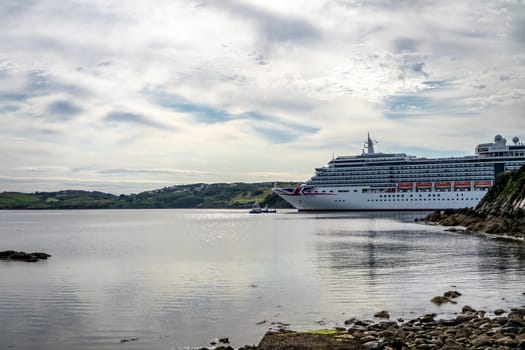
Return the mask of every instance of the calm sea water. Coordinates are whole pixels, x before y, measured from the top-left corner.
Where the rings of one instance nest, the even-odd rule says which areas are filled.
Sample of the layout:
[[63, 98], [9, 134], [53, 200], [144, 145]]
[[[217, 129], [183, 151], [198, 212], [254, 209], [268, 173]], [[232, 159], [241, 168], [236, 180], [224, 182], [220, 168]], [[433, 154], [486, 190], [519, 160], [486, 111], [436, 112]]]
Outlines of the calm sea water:
[[[209, 345], [215, 337], [229, 337], [234, 346], [257, 343], [274, 322], [290, 323], [292, 329], [314, 329], [334, 326], [353, 316], [370, 319], [376, 311], [389, 310], [393, 318], [411, 318], [427, 312], [437, 312], [444, 316], [458, 312], [464, 304], [488, 311], [525, 304], [525, 243], [444, 232], [442, 228], [417, 224], [412, 220], [423, 214], [360, 213], [322, 214], [282, 211], [276, 214], [250, 215], [244, 211], [222, 210], [93, 210], [89, 211], [0, 211], [0, 250], [46, 251], [54, 256], [46, 262], [30, 263], [0, 261], [0, 349], [174, 349]], [[453, 288], [463, 293], [458, 304], [438, 307], [430, 303], [430, 298]], [[124, 343], [120, 340], [133, 338], [139, 340]]]

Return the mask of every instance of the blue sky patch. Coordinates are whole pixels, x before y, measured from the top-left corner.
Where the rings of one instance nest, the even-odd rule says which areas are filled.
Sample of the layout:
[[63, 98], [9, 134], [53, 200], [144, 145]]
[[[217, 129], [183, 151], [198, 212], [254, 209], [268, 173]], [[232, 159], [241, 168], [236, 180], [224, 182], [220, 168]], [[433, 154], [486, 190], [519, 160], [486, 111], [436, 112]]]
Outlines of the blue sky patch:
[[296, 135], [284, 130], [282, 130], [266, 127], [255, 127], [254, 130], [266, 139], [274, 143], [285, 143], [293, 141], [298, 136]]
[[399, 96], [390, 96], [385, 102], [385, 117], [391, 119], [400, 119], [414, 116], [415, 115], [420, 115], [427, 114], [434, 110], [439, 106], [430, 98], [426, 97], [411, 95], [401, 95]]
[[[272, 123], [292, 129], [298, 132], [307, 133], [314, 133], [319, 131], [319, 129], [308, 125], [304, 125], [295, 123], [283, 122], [280, 118], [273, 116], [253, 111], [240, 114], [230, 114], [222, 110], [206, 105], [193, 103], [177, 95], [156, 91], [154, 92], [145, 92], [146, 95], [151, 102], [165, 108], [181, 112], [190, 114], [196, 118], [198, 122], [210, 124], [218, 123], [236, 119], [248, 119], [260, 121], [264, 121]], [[286, 139], [285, 135], [271, 137], [270, 139]], [[261, 133], [265, 135], [266, 133]]]
[[243, 116], [252, 119], [262, 121], [267, 121], [287, 127], [294, 130], [306, 133], [316, 133], [321, 129], [307, 125], [295, 123], [285, 122], [276, 117], [263, 114], [253, 111], [242, 114]]
[[84, 110], [67, 101], [58, 101], [49, 105], [47, 109], [47, 116], [53, 118], [65, 120], [70, 119], [75, 116], [82, 112]]
[[221, 110], [206, 105], [193, 103], [179, 96], [163, 92], [154, 91], [145, 93], [149, 100], [151, 102], [162, 107], [176, 111], [190, 114], [196, 117], [197, 121], [210, 124], [227, 121], [228, 120], [233, 119], [231, 115]]
[[166, 127], [163, 125], [154, 121], [153, 121], [142, 115], [126, 112], [110, 112], [104, 119], [109, 122], [126, 123], [130, 123], [144, 125], [152, 127], [165, 129]]
[[0, 113], [11, 113], [16, 112], [21, 109], [20, 108], [19, 106], [11, 105], [6, 105], [8, 106], [4, 106], [0, 107]]
[[0, 101], [19, 101], [19, 102], [27, 100], [30, 96], [28, 94], [22, 93], [0, 93]]

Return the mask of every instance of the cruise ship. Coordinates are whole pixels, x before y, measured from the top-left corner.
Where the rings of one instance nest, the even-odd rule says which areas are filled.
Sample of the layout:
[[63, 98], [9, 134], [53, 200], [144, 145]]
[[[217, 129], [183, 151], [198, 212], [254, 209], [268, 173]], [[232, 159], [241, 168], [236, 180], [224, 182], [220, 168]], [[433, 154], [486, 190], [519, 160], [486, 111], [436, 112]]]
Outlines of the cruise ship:
[[430, 210], [475, 207], [492, 185], [496, 176], [500, 173], [517, 169], [525, 164], [525, 144], [515, 136], [510, 144], [500, 135], [495, 135], [494, 142], [478, 144], [475, 149], [475, 155], [459, 157], [439, 158], [428, 158], [412, 156], [402, 153], [376, 153], [374, 149], [375, 142], [368, 135], [362, 154], [351, 156], [339, 156], [329, 161], [327, 166], [315, 169], [315, 175], [304, 184], [294, 188], [272, 188], [274, 192], [300, 211], [318, 211], [413, 210]]

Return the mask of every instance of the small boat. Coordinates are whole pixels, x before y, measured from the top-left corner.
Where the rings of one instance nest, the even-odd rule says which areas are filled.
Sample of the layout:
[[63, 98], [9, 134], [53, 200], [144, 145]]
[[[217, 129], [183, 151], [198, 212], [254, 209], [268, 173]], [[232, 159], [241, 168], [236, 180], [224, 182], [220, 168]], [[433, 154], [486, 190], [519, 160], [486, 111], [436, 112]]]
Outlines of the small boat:
[[249, 213], [254, 214], [258, 214], [262, 212], [262, 210], [260, 206], [257, 202], [253, 202], [255, 203], [252, 206], [251, 211], [250, 209]]
[[276, 211], [276, 209], [272, 209], [268, 208], [268, 207], [267, 203], [261, 210], [260, 212], [263, 213], [275, 213]]
[[445, 181], [447, 182], [436, 182], [435, 185], [436, 188], [450, 188], [451, 186], [451, 182]]
[[469, 181], [456, 181], [454, 184], [455, 187], [458, 188], [467, 188], [471, 186], [471, 182]]
[[476, 181], [474, 184], [475, 187], [480, 188], [486, 188], [492, 186], [492, 182], [490, 181]]
[[266, 204], [262, 209], [260, 206], [257, 202], [254, 202], [250, 211], [248, 212], [252, 214], [269, 213], [276, 213], [276, 209], [270, 209]]

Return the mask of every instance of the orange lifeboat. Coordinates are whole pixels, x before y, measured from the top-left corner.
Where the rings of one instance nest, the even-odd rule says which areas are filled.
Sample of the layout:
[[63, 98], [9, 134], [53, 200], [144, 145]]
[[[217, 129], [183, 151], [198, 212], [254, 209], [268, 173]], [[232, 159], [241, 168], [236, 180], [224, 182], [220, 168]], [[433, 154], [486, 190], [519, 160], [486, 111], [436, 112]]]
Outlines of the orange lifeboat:
[[451, 186], [451, 182], [447, 182], [449, 181], [445, 182], [436, 182], [435, 185], [436, 188], [450, 188]]
[[419, 182], [421, 183], [416, 183], [416, 187], [419, 189], [428, 189], [432, 188], [432, 184], [429, 182]]
[[476, 181], [474, 184], [475, 187], [483, 188], [490, 187], [492, 185], [492, 181]]
[[471, 186], [471, 182], [469, 181], [456, 181], [454, 184], [455, 187], [458, 188], [466, 188]]
[[405, 189], [403, 190], [412, 189], [413, 187], [413, 183], [399, 183], [398, 186], [399, 189]]

